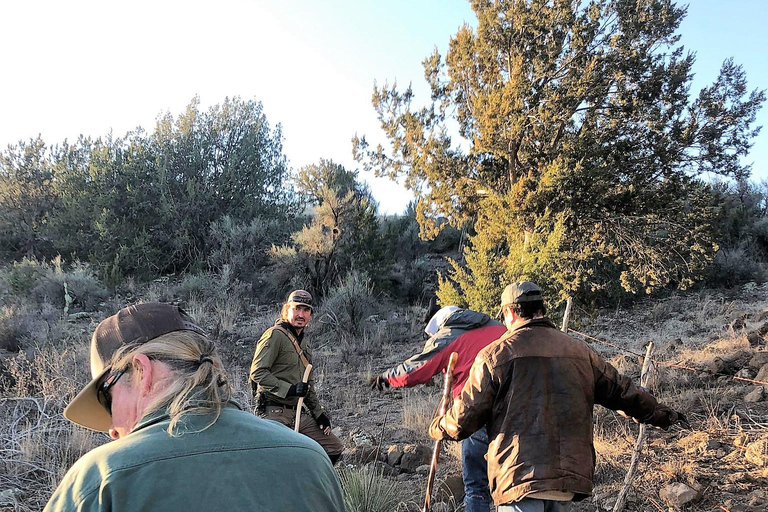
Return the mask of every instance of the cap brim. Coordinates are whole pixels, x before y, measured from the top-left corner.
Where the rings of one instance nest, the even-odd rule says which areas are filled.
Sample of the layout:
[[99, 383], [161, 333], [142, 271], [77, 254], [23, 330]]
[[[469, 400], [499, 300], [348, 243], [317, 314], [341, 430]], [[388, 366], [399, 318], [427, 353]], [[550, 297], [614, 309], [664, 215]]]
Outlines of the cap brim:
[[66, 407], [63, 413], [64, 417], [70, 421], [89, 429], [101, 432], [108, 432], [111, 426], [112, 418], [105, 408], [99, 401], [97, 392], [99, 384], [111, 369], [108, 365], [102, 372], [89, 382]]
[[314, 311], [314, 306], [311, 304], [309, 304], [304, 302], [292, 300], [288, 304], [302, 305], [308, 307], [313, 311]]

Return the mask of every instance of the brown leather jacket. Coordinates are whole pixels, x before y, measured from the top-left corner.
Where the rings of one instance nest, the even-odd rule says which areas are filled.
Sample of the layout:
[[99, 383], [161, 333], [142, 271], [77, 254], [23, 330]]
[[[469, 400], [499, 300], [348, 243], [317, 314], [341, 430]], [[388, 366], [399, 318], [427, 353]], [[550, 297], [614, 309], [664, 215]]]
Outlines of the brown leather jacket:
[[491, 491], [496, 505], [518, 501], [534, 491], [553, 491], [574, 492], [576, 501], [591, 493], [595, 462], [592, 415], [594, 403], [616, 410], [622, 410], [639, 421], [666, 428], [670, 425], [672, 409], [657, 403], [653, 396], [633, 385], [630, 379], [621, 375], [585, 343], [565, 335], [547, 318], [529, 320], [482, 350], [478, 355], [463, 390], [443, 419], [436, 419], [431, 428], [432, 437], [448, 437], [459, 440], [466, 438], [486, 424], [491, 442], [487, 456]]

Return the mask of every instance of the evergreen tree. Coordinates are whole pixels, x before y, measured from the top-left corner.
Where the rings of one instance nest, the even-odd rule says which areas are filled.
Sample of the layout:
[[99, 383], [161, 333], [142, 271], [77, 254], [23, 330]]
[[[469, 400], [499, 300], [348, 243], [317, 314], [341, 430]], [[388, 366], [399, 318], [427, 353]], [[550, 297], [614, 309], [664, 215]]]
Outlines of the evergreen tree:
[[[505, 281], [525, 278], [540, 281], [564, 295], [576, 293], [588, 297], [650, 291], [670, 285], [685, 288], [701, 277], [716, 249], [712, 225], [717, 208], [709, 187], [696, 177], [705, 171], [742, 179], [750, 169], [739, 164], [760, 129], [751, 126], [765, 93], [747, 90], [745, 73], [731, 59], [724, 63], [716, 83], [689, 99], [693, 54], [684, 52], [676, 32], [686, 11], [669, 0], [526, 0], [473, 0], [472, 5], [478, 19], [477, 30], [465, 25], [453, 36], [445, 59], [436, 51], [424, 60], [425, 76], [432, 90], [432, 103], [420, 109], [414, 107], [411, 88], [375, 87], [373, 103], [391, 147], [370, 147], [364, 137], [355, 140], [355, 156], [380, 174], [405, 178], [405, 184], [419, 195], [418, 216], [423, 236], [434, 236], [441, 216], [458, 226], [474, 222], [475, 233], [465, 254], [466, 266], [456, 266], [445, 286], [459, 286], [470, 306], [488, 311]], [[452, 133], [462, 141], [455, 145]]]

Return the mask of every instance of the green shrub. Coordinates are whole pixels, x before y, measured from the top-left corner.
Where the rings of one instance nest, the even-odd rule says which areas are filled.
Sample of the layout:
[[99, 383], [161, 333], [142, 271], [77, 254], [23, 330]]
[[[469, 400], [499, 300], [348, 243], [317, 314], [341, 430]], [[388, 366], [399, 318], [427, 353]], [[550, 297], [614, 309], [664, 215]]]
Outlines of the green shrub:
[[45, 266], [34, 259], [29, 259], [25, 257], [19, 262], [14, 262], [11, 268], [8, 270], [3, 279], [7, 286], [7, 289], [13, 294], [19, 296], [26, 296], [36, 285], [45, 274]]
[[342, 487], [345, 507], [347, 512], [392, 512], [400, 502], [398, 491], [398, 483], [384, 477], [381, 471], [366, 466], [362, 468], [350, 468], [342, 469], [339, 473], [339, 477]]

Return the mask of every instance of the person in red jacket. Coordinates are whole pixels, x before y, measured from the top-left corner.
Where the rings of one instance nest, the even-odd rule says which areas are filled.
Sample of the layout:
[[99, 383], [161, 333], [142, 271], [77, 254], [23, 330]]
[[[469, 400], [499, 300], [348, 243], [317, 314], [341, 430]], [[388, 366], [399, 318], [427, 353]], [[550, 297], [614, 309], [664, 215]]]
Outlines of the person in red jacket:
[[[425, 345], [423, 351], [397, 366], [382, 373], [371, 381], [371, 386], [380, 390], [386, 387], [411, 387], [428, 382], [436, 375], [446, 369], [451, 353], [456, 352], [458, 356], [453, 375], [452, 393], [455, 398], [460, 394], [476, 356], [482, 349], [502, 336], [506, 331], [505, 327], [485, 314], [452, 306], [445, 306], [436, 312], [426, 325], [425, 332], [430, 336]], [[482, 428], [462, 442], [462, 462], [465, 493], [465, 512], [489, 512], [491, 501], [485, 456], [487, 452], [489, 443], [486, 429]]]

